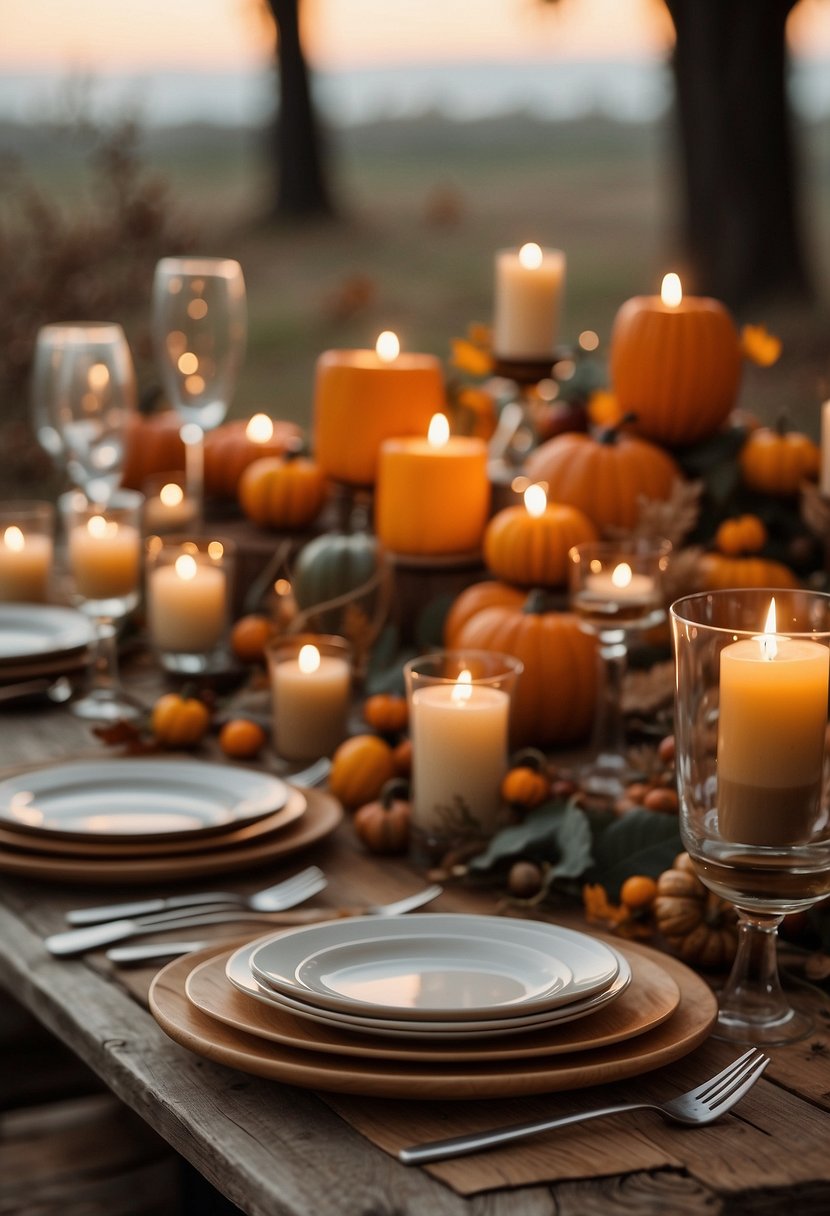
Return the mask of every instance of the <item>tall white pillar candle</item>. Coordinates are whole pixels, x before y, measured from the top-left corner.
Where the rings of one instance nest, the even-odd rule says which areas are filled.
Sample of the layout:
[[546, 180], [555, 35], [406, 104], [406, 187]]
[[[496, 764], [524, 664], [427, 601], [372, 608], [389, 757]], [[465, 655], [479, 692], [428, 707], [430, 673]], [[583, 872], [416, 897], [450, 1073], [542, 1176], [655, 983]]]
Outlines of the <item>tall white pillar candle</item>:
[[820, 489], [822, 495], [830, 498], [830, 399], [822, 404], [821, 419], [821, 456]]
[[275, 749], [280, 756], [289, 760], [308, 760], [331, 754], [345, 738], [351, 686], [351, 672], [348, 660], [338, 654], [321, 654], [318, 647], [310, 643], [302, 646], [297, 653], [278, 652], [273, 655], [270, 664], [273, 705], [273, 736]]
[[543, 249], [532, 243], [519, 248], [497, 251], [495, 263], [495, 290], [493, 332], [493, 353], [497, 358], [516, 361], [552, 359], [556, 347], [565, 276], [566, 256], [561, 250]]
[[222, 641], [227, 625], [227, 580], [225, 572], [221, 567], [203, 563], [190, 553], [183, 553], [173, 564], [156, 566], [149, 574], [147, 589], [147, 606], [149, 633], [154, 646], [161, 652], [203, 654], [214, 650]]

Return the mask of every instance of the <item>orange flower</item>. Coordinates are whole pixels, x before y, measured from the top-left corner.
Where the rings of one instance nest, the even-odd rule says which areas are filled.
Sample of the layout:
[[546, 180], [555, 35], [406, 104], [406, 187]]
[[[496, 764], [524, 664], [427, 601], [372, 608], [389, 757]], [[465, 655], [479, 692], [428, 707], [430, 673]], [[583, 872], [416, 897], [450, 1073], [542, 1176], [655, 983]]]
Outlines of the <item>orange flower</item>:
[[456, 338], [451, 340], [451, 363], [460, 370], [474, 376], [485, 376], [491, 373], [493, 366], [493, 361], [490, 352], [467, 339], [460, 339]]
[[595, 390], [590, 396], [587, 407], [590, 421], [594, 426], [604, 427], [616, 425], [622, 419], [622, 411], [614, 394], [606, 390]]
[[765, 326], [745, 324], [741, 332], [741, 345], [744, 356], [759, 367], [768, 367], [773, 365], [780, 356], [782, 348], [782, 340], [768, 332]]

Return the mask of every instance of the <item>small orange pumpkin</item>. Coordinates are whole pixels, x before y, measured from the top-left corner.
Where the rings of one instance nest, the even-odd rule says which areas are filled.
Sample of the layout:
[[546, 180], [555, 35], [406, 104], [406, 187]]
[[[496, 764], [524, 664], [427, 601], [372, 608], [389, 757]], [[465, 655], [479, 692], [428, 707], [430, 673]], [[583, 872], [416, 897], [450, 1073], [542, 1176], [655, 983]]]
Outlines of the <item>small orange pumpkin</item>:
[[501, 789], [502, 798], [512, 807], [523, 810], [529, 810], [541, 804], [550, 795], [550, 781], [546, 774], [535, 768], [528, 765], [518, 765], [508, 770], [502, 782]]
[[693, 444], [713, 435], [725, 421], [737, 397], [742, 365], [741, 340], [731, 315], [719, 301], [704, 297], [688, 297], [675, 307], [665, 306], [657, 296], [643, 296], [630, 299], [621, 306], [612, 325], [609, 360], [610, 380], [622, 412], [636, 414], [635, 429], [650, 440], [670, 446]]
[[286, 529], [305, 527], [313, 521], [319, 513], [326, 498], [327, 484], [321, 470], [312, 460], [299, 456], [282, 457], [264, 457], [254, 461], [244, 469], [239, 479], [238, 494], [239, 503], [247, 518], [258, 525]]
[[557, 435], [530, 452], [524, 469], [532, 481], [546, 481], [555, 500], [579, 509], [602, 531], [608, 528], [631, 529], [637, 522], [641, 500], [668, 500], [675, 482], [681, 475], [679, 467], [667, 453], [648, 441], [626, 434], [616, 427], [609, 427], [595, 435], [573, 432]]
[[408, 705], [405, 697], [396, 694], [378, 693], [367, 698], [363, 706], [363, 717], [370, 726], [381, 734], [396, 734], [406, 729], [408, 722]]
[[172, 748], [193, 746], [201, 741], [210, 726], [210, 712], [206, 704], [198, 698], [182, 696], [178, 693], [169, 693], [161, 696], [154, 705], [151, 716], [151, 730], [157, 742], [163, 746]]
[[746, 587], [796, 588], [801, 585], [795, 574], [785, 565], [774, 560], [760, 557], [733, 557], [714, 552], [701, 555], [697, 565], [698, 577], [701, 590], [711, 590]]
[[328, 783], [330, 792], [346, 806], [352, 808], [360, 806], [377, 798], [385, 784], [395, 776], [395, 767], [392, 749], [385, 741], [374, 735], [360, 734], [347, 739], [337, 749], [334, 754]]
[[410, 808], [407, 783], [397, 778], [385, 783], [378, 799], [365, 804], [356, 811], [353, 820], [355, 832], [370, 852], [381, 855], [391, 855], [405, 852], [409, 844]]
[[749, 434], [739, 456], [742, 477], [748, 487], [761, 493], [784, 496], [798, 494], [802, 481], [816, 479], [820, 468], [821, 454], [819, 447], [804, 433], [788, 429], [783, 419], [776, 428], [760, 427]]
[[758, 553], [767, 542], [767, 531], [763, 522], [757, 515], [747, 514], [722, 521], [716, 532], [715, 545], [720, 552], [728, 556], [737, 556], [744, 553]]
[[651, 905], [656, 926], [669, 945], [685, 961], [707, 967], [730, 966], [737, 949], [737, 915], [733, 906], [709, 891], [699, 879], [688, 854], [683, 853], [676, 858], [671, 869], [662, 873], [657, 880], [655, 897]]
[[556, 587], [568, 582], [568, 552], [571, 547], [586, 541], [598, 539], [596, 527], [581, 510], [572, 506], [548, 503], [539, 514], [532, 514], [530, 505], [509, 507], [497, 513], [488, 523], [484, 536], [484, 560], [491, 572], [504, 581], [528, 587]]
[[175, 470], [182, 470], [185, 466], [185, 448], [180, 436], [182, 419], [174, 410], [169, 409], [148, 415], [133, 411], [128, 417], [124, 446], [124, 456], [122, 470], [122, 485], [127, 488], [140, 490], [147, 479], [155, 474]]

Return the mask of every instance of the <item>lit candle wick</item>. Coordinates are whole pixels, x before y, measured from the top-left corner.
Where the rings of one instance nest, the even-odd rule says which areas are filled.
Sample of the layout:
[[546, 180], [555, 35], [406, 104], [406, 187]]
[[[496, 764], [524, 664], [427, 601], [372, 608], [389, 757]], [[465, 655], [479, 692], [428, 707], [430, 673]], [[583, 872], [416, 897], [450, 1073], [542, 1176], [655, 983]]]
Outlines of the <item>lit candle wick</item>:
[[440, 413], [435, 413], [432, 417], [429, 425], [427, 439], [431, 447], [439, 448], [444, 446], [448, 443], [450, 435], [449, 421], [445, 415]]
[[298, 656], [298, 665], [301, 672], [305, 674], [311, 674], [318, 670], [320, 666], [320, 654], [318, 648], [311, 644], [306, 644], [301, 647]]
[[763, 634], [758, 637], [762, 656], [765, 660], [771, 661], [778, 655], [778, 646], [776, 638], [777, 625], [775, 600], [772, 596], [765, 623]]
[[671, 272], [665, 275], [662, 281], [661, 290], [661, 298], [664, 305], [670, 308], [675, 308], [679, 306], [682, 301], [683, 295], [681, 281], [677, 273]]
[[521, 266], [526, 269], [531, 270], [539, 269], [543, 261], [543, 255], [541, 247], [536, 243], [530, 242], [525, 244], [520, 248], [518, 257]]
[[251, 442], [260, 443], [266, 443], [273, 437], [274, 427], [272, 419], [267, 415], [263, 413], [257, 413], [251, 417], [246, 427], [246, 436]]
[[633, 574], [631, 567], [628, 563], [622, 562], [613, 569], [611, 576], [611, 581], [615, 588], [624, 588], [629, 586], [632, 582]]
[[464, 669], [459, 674], [452, 691], [451, 698], [452, 702], [456, 704], [464, 704], [468, 702], [472, 695], [472, 677], [471, 673], [468, 669]]
[[524, 492], [523, 498], [525, 507], [530, 517], [539, 518], [545, 513], [547, 506], [547, 495], [545, 489], [541, 484], [536, 483], [527, 487]]
[[25, 539], [22, 531], [17, 525], [12, 525], [7, 527], [4, 533], [4, 543], [7, 548], [14, 552], [22, 552], [25, 546]]
[[392, 363], [398, 356], [400, 352], [400, 343], [396, 334], [392, 331], [383, 331], [378, 337], [376, 344], [376, 352], [379, 359], [385, 363]]

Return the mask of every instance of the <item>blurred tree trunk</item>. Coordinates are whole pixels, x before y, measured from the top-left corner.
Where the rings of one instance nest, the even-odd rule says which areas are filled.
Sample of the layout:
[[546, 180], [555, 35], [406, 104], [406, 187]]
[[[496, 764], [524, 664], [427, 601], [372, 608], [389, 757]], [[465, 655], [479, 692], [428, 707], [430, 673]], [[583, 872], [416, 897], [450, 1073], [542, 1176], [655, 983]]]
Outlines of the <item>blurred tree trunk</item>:
[[299, 11], [300, 0], [266, 0], [276, 27], [276, 53], [279, 107], [271, 137], [275, 177], [271, 213], [274, 218], [309, 218], [333, 215], [335, 211], [327, 178], [324, 139], [314, 111], [308, 69], [300, 38]]
[[684, 234], [692, 289], [723, 299], [737, 309], [775, 297], [810, 297], [810, 284], [806, 268], [798, 202], [793, 124], [786, 91], [787, 51], [785, 37], [786, 18], [798, 0], [665, 0], [677, 33], [673, 61], [684, 178]]

